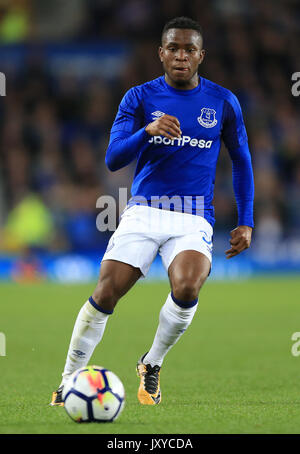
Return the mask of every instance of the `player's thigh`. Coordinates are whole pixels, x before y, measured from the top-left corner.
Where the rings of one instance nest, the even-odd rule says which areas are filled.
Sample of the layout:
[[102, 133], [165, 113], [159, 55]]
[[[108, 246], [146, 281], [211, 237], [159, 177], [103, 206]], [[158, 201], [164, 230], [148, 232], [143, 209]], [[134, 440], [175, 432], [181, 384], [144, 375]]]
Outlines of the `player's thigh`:
[[121, 297], [129, 291], [131, 287], [135, 284], [142, 274], [140, 269], [126, 263], [115, 260], [104, 260], [101, 264], [100, 272], [98, 282], [92, 296], [96, 303], [105, 306], [114, 306]]
[[196, 299], [201, 288], [210, 273], [211, 263], [208, 257], [204, 254], [195, 250], [185, 250], [178, 253], [172, 261], [168, 269], [168, 274], [172, 291], [175, 297], [181, 300], [185, 301]]

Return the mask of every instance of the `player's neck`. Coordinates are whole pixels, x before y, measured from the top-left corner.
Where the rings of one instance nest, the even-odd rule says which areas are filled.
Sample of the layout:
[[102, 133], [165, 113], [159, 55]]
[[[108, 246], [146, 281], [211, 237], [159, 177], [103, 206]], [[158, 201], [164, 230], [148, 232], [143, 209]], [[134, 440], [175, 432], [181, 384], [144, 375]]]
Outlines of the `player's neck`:
[[173, 88], [180, 90], [191, 90], [195, 88], [199, 85], [199, 78], [198, 74], [195, 74], [190, 80], [186, 81], [186, 83], [183, 82], [177, 83], [169, 77], [167, 73], [165, 73], [165, 82]]

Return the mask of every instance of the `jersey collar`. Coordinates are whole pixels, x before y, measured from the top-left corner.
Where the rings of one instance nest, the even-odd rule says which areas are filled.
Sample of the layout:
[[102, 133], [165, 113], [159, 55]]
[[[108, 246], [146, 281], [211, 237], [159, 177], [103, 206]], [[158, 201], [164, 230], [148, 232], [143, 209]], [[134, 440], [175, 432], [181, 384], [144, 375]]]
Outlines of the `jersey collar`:
[[201, 90], [202, 82], [200, 75], [199, 77], [199, 82], [198, 86], [193, 89], [186, 90], [184, 89], [176, 89], [170, 86], [165, 80], [165, 76], [161, 76], [162, 82], [165, 87], [166, 88], [173, 93], [185, 96], [187, 96], [195, 94]]

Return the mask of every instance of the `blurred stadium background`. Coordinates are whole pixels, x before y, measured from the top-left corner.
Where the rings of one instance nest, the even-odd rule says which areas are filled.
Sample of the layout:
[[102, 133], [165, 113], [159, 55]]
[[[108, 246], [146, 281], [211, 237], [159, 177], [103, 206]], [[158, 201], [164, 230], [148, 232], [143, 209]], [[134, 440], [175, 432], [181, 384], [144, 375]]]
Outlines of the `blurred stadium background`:
[[[217, 170], [215, 196], [216, 222], [214, 240], [215, 254], [211, 279], [230, 279], [243, 278], [260, 273], [300, 273], [300, 99], [291, 95], [291, 75], [300, 69], [300, 9], [297, 1], [219, 0], [185, 2], [180, 0], [0, 0], [0, 71], [6, 75], [6, 96], [0, 98], [0, 279], [22, 282], [48, 279], [61, 282], [88, 282], [97, 278], [101, 256], [111, 233], [96, 230], [97, 199], [104, 194], [118, 198], [119, 187], [128, 188], [128, 196], [134, 165], [112, 174], [106, 169], [104, 160], [110, 129], [120, 101], [126, 90], [163, 74], [157, 54], [161, 31], [165, 22], [175, 16], [186, 15], [199, 21], [204, 31], [204, 45], [208, 55], [200, 69], [200, 74], [232, 90], [241, 102], [247, 128], [255, 175], [255, 229], [252, 249], [227, 262], [224, 253], [228, 246], [229, 231], [236, 226], [237, 215], [232, 187], [231, 162], [225, 149], [221, 151]], [[164, 279], [166, 275], [158, 259], [152, 266], [150, 277]]]

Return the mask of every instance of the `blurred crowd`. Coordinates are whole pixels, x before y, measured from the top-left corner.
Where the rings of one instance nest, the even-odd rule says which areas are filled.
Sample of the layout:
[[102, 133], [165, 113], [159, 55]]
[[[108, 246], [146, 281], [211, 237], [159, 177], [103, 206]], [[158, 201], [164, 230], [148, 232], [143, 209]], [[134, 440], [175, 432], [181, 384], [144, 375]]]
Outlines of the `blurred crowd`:
[[[132, 53], [113, 83], [100, 76], [88, 78], [83, 82], [71, 74], [54, 76], [49, 74], [46, 62], [35, 54], [22, 69], [11, 69], [7, 82], [7, 96], [0, 99], [0, 204], [1, 250], [16, 251], [29, 247], [61, 251], [91, 251], [104, 247], [110, 234], [96, 230], [97, 200], [103, 193], [118, 197], [118, 187], [130, 187], [134, 166], [129, 167], [112, 174], [105, 168], [104, 159], [111, 125], [124, 92], [131, 87], [162, 75], [162, 69], [157, 52], [164, 23], [175, 16], [186, 15], [199, 21], [203, 28], [206, 57], [199, 71], [201, 75], [232, 90], [239, 98], [244, 114], [255, 173], [255, 236], [280, 241], [288, 235], [300, 235], [300, 98], [293, 97], [291, 91], [291, 75], [300, 69], [299, 37], [300, 23], [300, 9], [296, 1], [220, 0], [186, 2], [179, 0], [39, 0], [0, 0], [0, 45], [54, 42], [74, 42], [88, 45], [92, 42], [128, 42]], [[236, 210], [232, 186], [231, 163], [226, 150], [222, 148], [217, 169], [215, 197], [216, 229], [227, 231], [235, 227]]]

